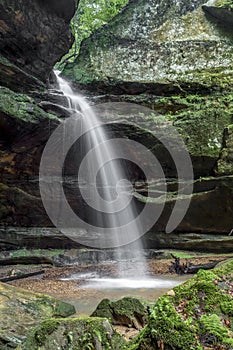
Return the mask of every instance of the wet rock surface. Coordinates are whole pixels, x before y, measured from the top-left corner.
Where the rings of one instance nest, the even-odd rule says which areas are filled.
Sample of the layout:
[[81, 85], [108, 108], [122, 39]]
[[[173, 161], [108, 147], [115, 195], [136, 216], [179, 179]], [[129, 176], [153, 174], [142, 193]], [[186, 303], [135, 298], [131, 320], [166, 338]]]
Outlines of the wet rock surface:
[[0, 294], [1, 304], [0, 311], [1, 317], [0, 345], [1, 349], [10, 349], [15, 348], [24, 341], [29, 330], [34, 326], [49, 317], [67, 317], [75, 313], [75, 308], [71, 305], [60, 301], [54, 298], [41, 294], [35, 293], [11, 286], [6, 284], [0, 283]]
[[[232, 240], [228, 236], [232, 228], [232, 177], [233, 171], [231, 150], [232, 98], [232, 33], [228, 25], [223, 25], [224, 19], [230, 24], [232, 13], [231, 6], [223, 1], [206, 2], [202, 1], [160, 2], [139, 0], [128, 5], [111, 23], [95, 32], [91, 37], [83, 42], [79, 56], [74, 63], [67, 64], [63, 72], [77, 86], [97, 94], [105, 93], [93, 100], [105, 123], [107, 131], [113, 130], [117, 136], [130, 138], [144, 145], [153, 152], [163, 168], [168, 181], [168, 198], [162, 215], [150, 233], [144, 238], [149, 246], [147, 238], [154, 236], [156, 244], [173, 246], [177, 238], [181, 248], [190, 245], [196, 249], [204, 242], [203, 249], [209, 249], [219, 234], [219, 240], [228, 251], [232, 251]], [[192, 161], [195, 179], [190, 208], [176, 231], [179, 234], [163, 236], [163, 232], [175, 201], [175, 187], [170, 186], [169, 180], [177, 176], [175, 165], [169, 154], [156, 137], [160, 132], [157, 126], [162, 118], [168, 124], [172, 124], [180, 134], [188, 150]], [[154, 212], [161, 207], [156, 196], [151, 200]], [[141, 154], [137, 154], [138, 163], [145, 164], [146, 160]], [[139, 202], [147, 202], [142, 191], [138, 197]], [[149, 107], [151, 111], [139, 116], [144, 106]], [[125, 110], [121, 107], [119, 112], [116, 102], [126, 103]], [[202, 241], [203, 232], [209, 236]], [[134, 168], [131, 172], [140, 176]], [[128, 149], [129, 155], [136, 151]], [[179, 240], [184, 233], [184, 242]]]
[[[80, 55], [75, 62], [67, 65], [64, 71], [65, 75], [78, 84], [96, 91], [121, 91], [126, 91], [131, 94], [147, 93], [153, 91], [158, 95], [170, 94], [179, 91], [205, 91], [217, 85], [214, 81], [208, 81], [204, 78], [213, 68], [213, 72], [218, 68], [231, 70], [231, 62], [232, 48], [230, 34], [223, 35], [216, 24], [212, 24], [206, 17], [201, 5], [205, 4], [205, 1], [174, 1], [168, 2], [145, 1], [139, 0], [130, 4], [111, 23], [96, 32], [88, 39], [83, 42]], [[200, 79], [199, 72], [203, 69], [203, 79]]]

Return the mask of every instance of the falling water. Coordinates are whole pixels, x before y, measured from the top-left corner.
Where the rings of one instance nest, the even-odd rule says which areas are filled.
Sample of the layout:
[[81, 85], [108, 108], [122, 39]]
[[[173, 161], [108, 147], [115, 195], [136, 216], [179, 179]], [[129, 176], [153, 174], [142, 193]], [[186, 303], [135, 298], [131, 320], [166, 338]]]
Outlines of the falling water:
[[[127, 228], [122, 231], [121, 225], [129, 222], [133, 223], [137, 213], [136, 207], [132, 195], [132, 187], [127, 178], [125, 169], [120, 161], [115, 161], [115, 154], [114, 147], [109, 146], [109, 142], [104, 146], [109, 139], [104, 128], [100, 123], [94, 111], [83, 97], [74, 93], [68, 83], [56, 74], [60, 89], [67, 98], [69, 108], [76, 112], [78, 119], [82, 114], [82, 123], [90, 130], [84, 140], [85, 144], [84, 146], [86, 154], [91, 150], [94, 151], [94, 158], [89, 163], [87, 158], [88, 171], [84, 175], [89, 188], [92, 188], [94, 181], [95, 187], [98, 187], [99, 196], [94, 197], [94, 206], [97, 214], [95, 216], [96, 225], [108, 228], [110, 227], [119, 228], [119, 232], [112, 237], [113, 242], [112, 246], [116, 247], [115, 252], [115, 259], [118, 263], [118, 271], [119, 277], [136, 277], [146, 278], [146, 265], [143, 253], [142, 245], [140, 239], [140, 228], [136, 223], [132, 226], [130, 233]], [[121, 239], [126, 235], [134, 238], [129, 240], [135, 242], [128, 247], [124, 245], [125, 239]], [[93, 181], [93, 176], [95, 175], [96, 169], [99, 169], [97, 177]], [[120, 200], [120, 207], [125, 210], [119, 210], [119, 202]], [[98, 148], [101, 144], [101, 149]]]

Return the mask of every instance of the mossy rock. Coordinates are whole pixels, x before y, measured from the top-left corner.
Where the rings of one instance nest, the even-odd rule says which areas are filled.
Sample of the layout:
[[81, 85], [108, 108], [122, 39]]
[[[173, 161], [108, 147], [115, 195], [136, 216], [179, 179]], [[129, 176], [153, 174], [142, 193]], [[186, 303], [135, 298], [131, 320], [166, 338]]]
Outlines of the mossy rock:
[[144, 300], [131, 297], [125, 297], [116, 301], [112, 301], [108, 299], [103, 299], [99, 304], [96, 309], [91, 316], [94, 317], [107, 317], [113, 324], [118, 325], [131, 326], [137, 329], [143, 327], [146, 323], [146, 318], [148, 314], [148, 308], [150, 303]]
[[[33, 98], [25, 94], [20, 93], [16, 93], [9, 89], [5, 87], [0, 86], [0, 115], [9, 116], [17, 122], [29, 122], [34, 124], [38, 124], [40, 122], [44, 120], [59, 120], [55, 115], [47, 113], [42, 109], [38, 107]], [[3, 119], [1, 117], [1, 125]]]
[[220, 155], [220, 159], [219, 159], [217, 164], [216, 173], [219, 175], [225, 175], [232, 174], [233, 172], [233, 126], [231, 123], [224, 131], [223, 143], [223, 147]]
[[0, 283], [0, 329], [1, 327], [0, 336], [0, 349], [9, 349], [14, 348], [24, 340], [27, 334], [28, 330], [47, 318], [52, 317], [67, 317], [75, 313], [75, 309], [73, 305], [61, 301], [49, 296], [37, 293], [35, 293], [11, 286], [7, 284]]
[[89, 350], [93, 349], [104, 350], [122, 350], [125, 344], [124, 340], [112, 327], [107, 319], [86, 317], [79, 317], [81, 318], [63, 319], [49, 319], [43, 322], [37, 327], [30, 332], [25, 343], [17, 350], [53, 350], [62, 349]]
[[[215, 163], [219, 157], [222, 147], [222, 143], [224, 131], [232, 122], [233, 106], [232, 92], [221, 94], [217, 93], [209, 96], [203, 96], [199, 94], [195, 94], [183, 96], [177, 96], [165, 97], [154, 101], [154, 110], [164, 115], [167, 120], [172, 120], [173, 124], [182, 136], [182, 137], [185, 142], [189, 152], [192, 157], [203, 157], [215, 159]], [[196, 170], [194, 162], [194, 171]], [[233, 170], [227, 174], [233, 173]]]
[[233, 259], [211, 271], [206, 271], [200, 270], [195, 277], [181, 285], [174, 288], [174, 295], [165, 295], [159, 298], [151, 312], [148, 324], [137, 337], [130, 344], [127, 349], [138, 350], [146, 349], [169, 350], [174, 349], [185, 350], [189, 349], [202, 350], [208, 347], [208, 349], [232, 349], [233, 343], [233, 332], [232, 328], [233, 316], [233, 301], [232, 297], [233, 275]]
[[[159, 144], [156, 136], [160, 134], [159, 127], [163, 122], [167, 124], [167, 136], [169, 127], [171, 123], [180, 134], [188, 150], [192, 160], [193, 168], [195, 177], [212, 175], [225, 143], [223, 141], [225, 130], [232, 124], [233, 106], [233, 96], [231, 91], [226, 91], [223, 93], [215, 92], [210, 95], [196, 94], [188, 94], [167, 96], [165, 97], [151, 96], [148, 100], [144, 94], [140, 96], [141, 100], [129, 95], [124, 97], [124, 102], [130, 102], [130, 104], [106, 104], [103, 109], [101, 104], [97, 105], [95, 109], [104, 122], [108, 123], [111, 128], [119, 137], [126, 136], [144, 145], [153, 152], [163, 167], [166, 177], [176, 177], [176, 171], [166, 148]], [[228, 170], [227, 175], [233, 174], [233, 171]], [[118, 105], [127, 107], [121, 109]], [[148, 105], [149, 109], [145, 108], [144, 105]], [[138, 103], [142, 105], [140, 109]], [[219, 173], [223, 175], [224, 171]], [[145, 158], [141, 161], [145, 162]]]
[[114, 91], [118, 94], [128, 92], [134, 95], [139, 91], [150, 92], [161, 95], [177, 91], [207, 91], [223, 89], [230, 86], [232, 81], [232, 55], [233, 51], [232, 40], [232, 31], [225, 31], [206, 17], [202, 7], [206, 2], [205, 0], [195, 1], [182, 1], [170, 3], [163, 1], [158, 2], [154, 0], [147, 1], [143, 0], [130, 1], [128, 6], [106, 26], [95, 33], [83, 42], [80, 53], [75, 62], [66, 65], [63, 74], [75, 82], [91, 90], [104, 91]]
[[233, 1], [231, 0], [215, 0], [212, 5], [213, 5], [217, 7], [233, 8]]

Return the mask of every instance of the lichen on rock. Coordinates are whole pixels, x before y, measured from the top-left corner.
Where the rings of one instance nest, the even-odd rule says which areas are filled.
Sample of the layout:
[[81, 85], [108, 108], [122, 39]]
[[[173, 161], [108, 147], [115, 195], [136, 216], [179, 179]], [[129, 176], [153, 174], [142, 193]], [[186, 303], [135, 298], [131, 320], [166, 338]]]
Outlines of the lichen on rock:
[[156, 83], [169, 86], [177, 84], [191, 86], [197, 84], [202, 84], [210, 88], [216, 87], [216, 82], [201, 80], [197, 70], [209, 71], [217, 69], [227, 69], [232, 72], [231, 59], [233, 51], [231, 42], [232, 38], [230, 33], [222, 33], [218, 26], [207, 19], [201, 7], [206, 1], [173, 1], [168, 3], [161, 1], [158, 5], [157, 1], [148, 1], [138, 0], [131, 3], [108, 25], [96, 32], [88, 39], [83, 42], [79, 56], [75, 62], [67, 65], [63, 73], [72, 80], [79, 84], [91, 89], [98, 88], [106, 91], [110, 88], [115, 90], [123, 83], [127, 86], [127, 82], [133, 82], [139, 84], [145, 84]]

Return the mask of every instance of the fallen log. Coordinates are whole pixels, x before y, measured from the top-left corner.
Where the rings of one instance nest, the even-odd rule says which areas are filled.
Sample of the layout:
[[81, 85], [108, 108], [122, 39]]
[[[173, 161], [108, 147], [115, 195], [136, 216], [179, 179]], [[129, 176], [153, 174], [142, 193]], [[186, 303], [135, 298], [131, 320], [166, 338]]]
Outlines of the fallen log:
[[211, 260], [211, 261], [207, 263], [194, 265], [187, 261], [185, 263], [181, 263], [180, 258], [176, 257], [177, 256], [172, 255], [175, 261], [173, 262], [172, 263], [169, 269], [169, 272], [174, 272], [178, 274], [178, 275], [189, 274], [193, 274], [197, 273], [200, 269], [207, 270], [214, 268], [217, 264], [227, 259], [217, 260]]
[[192, 265], [188, 266], [187, 271], [186, 273], [189, 274], [193, 274], [197, 273], [200, 269], [208, 270], [213, 268], [220, 262], [225, 260], [218, 260], [216, 261], [212, 261], [208, 263], [204, 264]]
[[38, 275], [44, 274], [45, 272], [45, 270], [40, 270], [38, 271], [37, 271], [29, 273], [22, 274], [0, 278], [0, 282], [8, 282], [12, 281], [26, 278]]
[[43, 257], [32, 256], [29, 256], [25, 257], [16, 257], [0, 259], [0, 266], [15, 265], [21, 264], [24, 265], [43, 264], [48, 264], [53, 265], [53, 261], [51, 258]]

